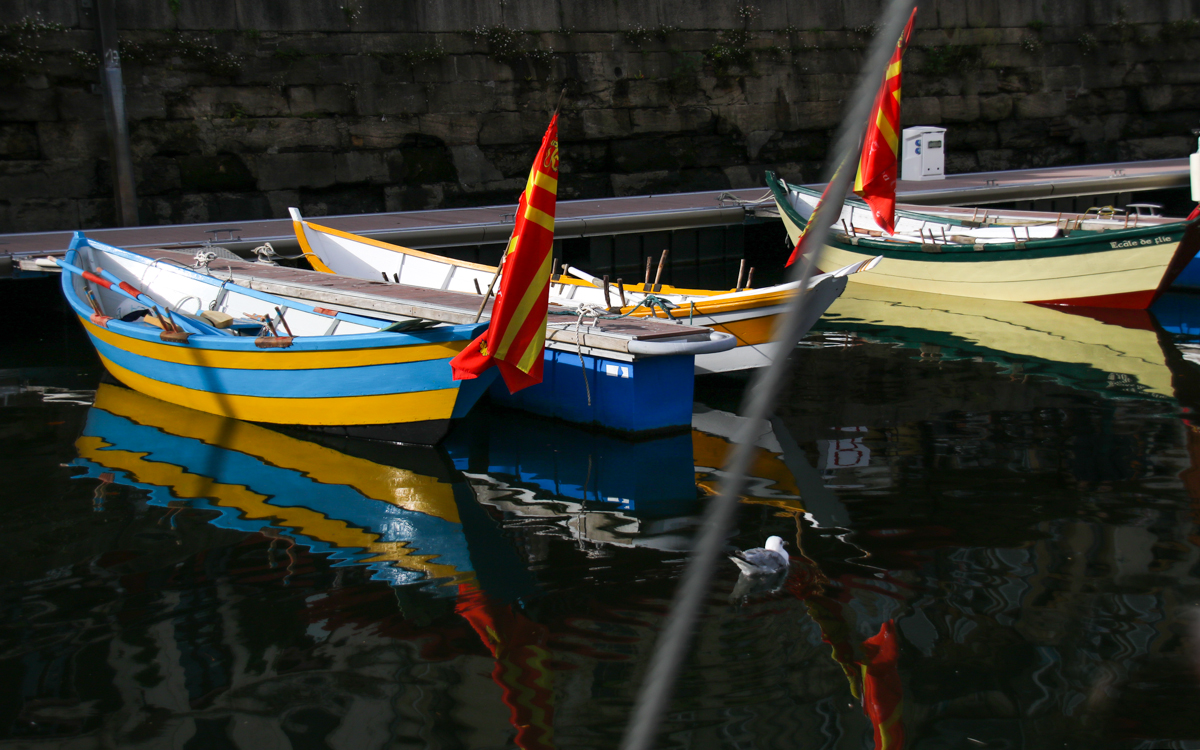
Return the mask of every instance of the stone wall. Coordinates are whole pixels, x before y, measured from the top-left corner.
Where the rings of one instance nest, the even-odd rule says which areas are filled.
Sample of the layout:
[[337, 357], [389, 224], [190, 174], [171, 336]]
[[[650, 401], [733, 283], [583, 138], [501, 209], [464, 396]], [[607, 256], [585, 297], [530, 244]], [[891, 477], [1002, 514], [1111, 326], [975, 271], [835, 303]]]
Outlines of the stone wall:
[[[881, 4], [875, 0], [787, 0], [776, 3], [589, 0], [454, 1], [438, 0], [226, 0], [116, 0], [142, 223], [230, 221], [283, 216], [289, 204], [315, 215], [514, 202], [560, 89], [567, 87], [561, 123], [563, 199], [754, 186], [771, 167], [794, 179], [815, 179]], [[1146, 2], [995, 0], [928, 0], [922, 4], [905, 67], [903, 122], [947, 126], [948, 172], [1179, 156], [1194, 150], [1190, 129], [1200, 124], [1200, 0]], [[98, 227], [115, 223], [107, 140], [97, 83], [97, 39], [86, 1], [8, 0], [0, 9], [0, 232]]]

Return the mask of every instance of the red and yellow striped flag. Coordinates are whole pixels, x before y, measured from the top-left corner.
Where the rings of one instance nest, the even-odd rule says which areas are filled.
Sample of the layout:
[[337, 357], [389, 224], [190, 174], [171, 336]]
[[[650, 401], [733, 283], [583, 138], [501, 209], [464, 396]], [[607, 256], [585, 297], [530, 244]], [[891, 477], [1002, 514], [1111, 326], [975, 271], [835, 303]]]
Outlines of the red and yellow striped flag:
[[916, 11], [915, 7], [898, 41], [890, 61], [867, 126], [859, 168], [854, 189], [869, 205], [876, 223], [889, 233], [894, 233], [894, 214], [899, 145], [901, 82], [901, 61], [909, 40]]
[[548, 290], [551, 271], [559, 159], [556, 113], [552, 118], [532, 167], [526, 188], [520, 197], [513, 231], [502, 266], [502, 274], [488, 329], [451, 360], [454, 379], [473, 379], [493, 365], [498, 366], [510, 393], [542, 382], [543, 356], [548, 305]]

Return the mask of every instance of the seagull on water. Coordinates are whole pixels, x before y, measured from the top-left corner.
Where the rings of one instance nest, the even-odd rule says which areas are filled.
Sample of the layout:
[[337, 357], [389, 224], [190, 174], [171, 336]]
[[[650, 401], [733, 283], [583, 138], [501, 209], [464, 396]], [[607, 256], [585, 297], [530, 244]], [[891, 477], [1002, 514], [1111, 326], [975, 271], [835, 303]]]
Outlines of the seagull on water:
[[790, 557], [784, 549], [784, 540], [778, 536], [770, 536], [763, 547], [734, 552], [729, 558], [740, 568], [742, 574], [748, 576], [772, 576], [789, 569], [790, 565]]

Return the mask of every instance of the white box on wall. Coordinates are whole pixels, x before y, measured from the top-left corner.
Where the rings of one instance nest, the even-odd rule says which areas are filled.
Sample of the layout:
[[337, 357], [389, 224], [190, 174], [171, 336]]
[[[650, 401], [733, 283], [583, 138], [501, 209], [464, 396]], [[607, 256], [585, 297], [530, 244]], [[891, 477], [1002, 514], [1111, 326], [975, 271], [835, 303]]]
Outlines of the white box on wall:
[[915, 126], [902, 130], [902, 158], [900, 180], [931, 180], [944, 178], [944, 144], [946, 129], [926, 126]]

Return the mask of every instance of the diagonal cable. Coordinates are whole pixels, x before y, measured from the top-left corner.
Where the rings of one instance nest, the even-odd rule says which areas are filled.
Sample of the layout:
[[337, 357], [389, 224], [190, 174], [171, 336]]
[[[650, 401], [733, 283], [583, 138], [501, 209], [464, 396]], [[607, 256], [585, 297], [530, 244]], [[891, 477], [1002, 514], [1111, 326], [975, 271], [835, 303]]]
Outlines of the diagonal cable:
[[775, 331], [774, 340], [780, 344], [771, 365], [757, 372], [751, 383], [743, 413], [747, 418], [735, 439], [735, 448], [726, 466], [718, 497], [710, 503], [698, 536], [635, 703], [634, 711], [622, 742], [622, 750], [649, 750], [654, 744], [664, 713], [670, 702], [676, 678], [689, 648], [695, 625], [718, 557], [723, 549], [754, 451], [753, 431], [772, 415], [774, 402], [789, 370], [790, 354], [798, 342], [810, 295], [805, 293], [834, 220], [839, 216], [857, 165], [866, 122], [893, 50], [913, 8], [914, 0], [890, 0], [881, 18], [883, 26], [871, 43], [861, 76], [835, 142], [832, 174], [826, 174], [826, 181], [830, 183], [827, 197], [815, 210], [800, 244], [801, 261], [793, 274], [800, 290], [790, 303]]

